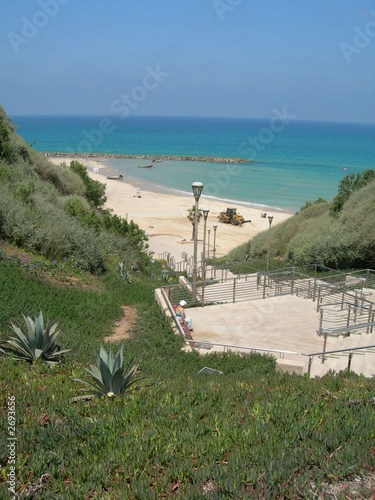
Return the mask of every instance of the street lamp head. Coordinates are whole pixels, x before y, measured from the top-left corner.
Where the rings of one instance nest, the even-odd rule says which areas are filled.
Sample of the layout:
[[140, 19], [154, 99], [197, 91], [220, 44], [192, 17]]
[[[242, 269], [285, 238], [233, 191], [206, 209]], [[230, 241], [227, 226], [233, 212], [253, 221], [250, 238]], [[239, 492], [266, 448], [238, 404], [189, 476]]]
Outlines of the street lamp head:
[[273, 215], [268, 215], [268, 220], [270, 225], [271, 225], [274, 217]]
[[209, 209], [207, 208], [202, 208], [202, 212], [204, 217], [205, 222], [206, 221], [209, 213]]
[[216, 231], [218, 226], [219, 225], [215, 224], [213, 226], [214, 231]]
[[195, 200], [196, 201], [198, 201], [201, 195], [203, 188], [203, 184], [200, 182], [193, 182], [192, 184], [192, 188]]

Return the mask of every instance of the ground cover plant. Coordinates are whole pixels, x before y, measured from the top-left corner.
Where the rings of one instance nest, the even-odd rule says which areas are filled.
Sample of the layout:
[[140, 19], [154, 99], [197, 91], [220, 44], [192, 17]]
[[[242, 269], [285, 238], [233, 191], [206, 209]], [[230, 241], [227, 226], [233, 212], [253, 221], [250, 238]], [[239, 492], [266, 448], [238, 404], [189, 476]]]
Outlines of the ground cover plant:
[[[142, 232], [134, 224], [130, 230], [120, 219], [96, 210], [85, 196], [85, 184], [77, 173], [53, 167], [14, 136], [11, 125], [3, 116], [0, 109], [1, 136], [0, 187], [5, 197], [9, 189], [17, 205], [13, 212], [11, 200], [0, 199], [0, 342], [9, 338], [9, 324], [19, 325], [23, 315], [33, 317], [40, 313], [58, 323], [61, 330], [57, 341], [67, 352], [62, 363], [50, 366], [44, 363], [24, 363], [0, 354], [0, 498], [9, 498], [14, 490], [16, 498], [71, 499], [226, 498], [279, 499], [312, 498], [332, 498], [333, 487], [337, 498], [371, 498], [374, 486], [375, 434], [374, 380], [345, 372], [314, 379], [276, 372], [274, 358], [260, 354], [237, 355], [233, 353], [200, 355], [195, 351], [182, 350], [183, 342], [154, 301], [154, 288], [161, 285], [162, 265], [143, 252]], [[136, 376], [143, 377], [141, 385], [119, 397], [101, 397], [73, 402], [80, 386], [74, 379], [85, 379], [95, 351], [102, 346], [107, 354], [107, 364], [113, 367], [121, 345], [124, 360], [141, 359]], [[31, 243], [40, 229], [42, 194], [47, 200], [52, 195], [77, 230], [76, 239], [66, 255], [40, 251]], [[129, 333], [114, 346], [106, 338], [111, 335], [115, 322], [123, 317], [123, 305], [137, 310], [137, 320]], [[206, 366], [223, 373], [210, 375], [200, 372]], [[89, 241], [94, 242], [88, 254], [82, 249]], [[111, 348], [116, 355], [108, 361], [108, 353]], [[56, 233], [50, 220], [46, 227]], [[16, 225], [9, 224], [10, 212]], [[23, 220], [19, 213], [31, 218]], [[90, 234], [90, 240], [81, 237]]]

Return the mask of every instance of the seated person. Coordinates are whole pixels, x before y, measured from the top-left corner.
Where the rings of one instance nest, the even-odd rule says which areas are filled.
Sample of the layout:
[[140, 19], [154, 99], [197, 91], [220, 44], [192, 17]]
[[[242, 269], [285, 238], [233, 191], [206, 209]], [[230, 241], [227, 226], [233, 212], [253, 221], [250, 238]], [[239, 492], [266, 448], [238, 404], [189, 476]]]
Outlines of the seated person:
[[186, 316], [185, 313], [184, 308], [187, 304], [185, 300], [181, 300], [179, 304], [175, 308], [176, 315], [181, 323], [183, 324], [181, 325], [187, 325], [187, 326], [189, 330], [193, 330], [192, 324], [192, 320], [191, 318]]

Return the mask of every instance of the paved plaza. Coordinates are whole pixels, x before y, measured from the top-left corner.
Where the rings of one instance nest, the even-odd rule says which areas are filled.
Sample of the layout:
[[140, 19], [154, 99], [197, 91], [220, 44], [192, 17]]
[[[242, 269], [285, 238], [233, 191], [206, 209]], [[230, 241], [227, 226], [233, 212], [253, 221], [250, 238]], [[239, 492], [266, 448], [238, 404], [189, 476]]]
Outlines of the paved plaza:
[[[291, 295], [283, 295], [238, 302], [186, 309], [186, 314], [193, 319], [193, 339], [202, 341], [202, 346], [199, 350], [202, 354], [213, 350], [224, 351], [224, 346], [213, 346], [208, 350], [204, 342], [230, 345], [232, 350], [241, 351], [241, 347], [268, 349], [276, 350], [275, 354], [281, 366], [295, 367], [297, 373], [306, 373], [309, 359], [305, 354], [318, 353], [323, 351], [324, 337], [317, 334], [319, 323], [319, 315], [316, 311], [317, 304], [310, 299]], [[371, 333], [353, 334], [347, 337], [328, 337], [326, 351], [366, 346], [375, 344], [375, 331]], [[339, 371], [346, 368], [348, 364], [348, 353], [343, 356], [328, 356], [323, 364], [320, 357], [314, 357], [311, 368], [311, 376], [321, 376], [329, 370]], [[351, 369], [368, 377], [375, 376], [375, 350], [364, 355], [354, 354], [351, 365]], [[371, 291], [369, 299], [375, 302], [375, 291]], [[281, 355], [280, 351], [291, 351]]]

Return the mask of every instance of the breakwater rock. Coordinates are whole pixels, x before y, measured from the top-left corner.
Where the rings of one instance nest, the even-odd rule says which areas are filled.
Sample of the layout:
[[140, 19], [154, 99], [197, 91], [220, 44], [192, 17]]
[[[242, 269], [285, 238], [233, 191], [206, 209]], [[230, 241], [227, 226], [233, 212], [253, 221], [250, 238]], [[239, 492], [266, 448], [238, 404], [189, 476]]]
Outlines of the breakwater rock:
[[216, 157], [206, 156], [162, 155], [145, 155], [123, 154], [99, 153], [79, 153], [57, 152], [47, 152], [43, 153], [46, 157], [77, 158], [87, 158], [94, 159], [98, 158], [109, 159], [136, 159], [145, 160], [143, 159], [152, 160], [157, 162], [170, 160], [177, 161], [197, 161], [217, 163], [251, 163], [251, 161], [243, 158], [236, 158]]

